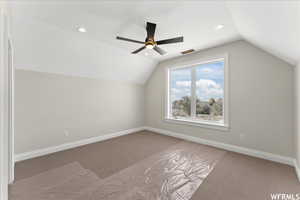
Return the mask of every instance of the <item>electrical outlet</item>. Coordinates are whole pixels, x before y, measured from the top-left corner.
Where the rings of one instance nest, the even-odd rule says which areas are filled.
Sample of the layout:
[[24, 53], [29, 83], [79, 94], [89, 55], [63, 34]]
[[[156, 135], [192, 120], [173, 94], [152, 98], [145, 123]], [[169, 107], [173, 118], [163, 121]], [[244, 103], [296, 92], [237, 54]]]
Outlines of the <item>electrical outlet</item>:
[[69, 131], [68, 130], [64, 130], [64, 134], [65, 136], [69, 136]]

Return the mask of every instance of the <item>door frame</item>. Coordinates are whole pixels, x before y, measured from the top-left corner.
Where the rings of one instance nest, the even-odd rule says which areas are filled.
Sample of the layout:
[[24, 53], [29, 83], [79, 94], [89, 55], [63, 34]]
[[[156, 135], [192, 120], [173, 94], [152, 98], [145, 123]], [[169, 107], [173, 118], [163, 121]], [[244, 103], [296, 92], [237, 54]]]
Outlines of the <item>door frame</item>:
[[6, 200], [8, 197], [8, 151], [9, 147], [8, 142], [8, 90], [9, 87], [8, 82], [8, 65], [7, 61], [8, 61], [7, 57], [8, 53], [7, 46], [7, 19], [5, 10], [2, 7], [0, 10], [0, 200]]
[[9, 13], [8, 8], [6, 4], [2, 2], [0, 10], [0, 200], [8, 200], [8, 184], [13, 182], [14, 178], [14, 78], [13, 55], [13, 48], [11, 40], [9, 38]]
[[9, 85], [8, 92], [8, 99], [9, 113], [8, 111], [9, 118], [8, 137], [9, 147], [8, 151], [9, 155], [8, 161], [9, 161], [8, 165], [9, 169], [8, 179], [8, 183], [11, 184], [14, 182], [14, 171], [15, 167], [14, 148], [14, 89], [15, 75], [15, 71], [13, 61], [13, 55], [14, 55], [12, 39], [9, 36], [8, 41], [8, 87]]

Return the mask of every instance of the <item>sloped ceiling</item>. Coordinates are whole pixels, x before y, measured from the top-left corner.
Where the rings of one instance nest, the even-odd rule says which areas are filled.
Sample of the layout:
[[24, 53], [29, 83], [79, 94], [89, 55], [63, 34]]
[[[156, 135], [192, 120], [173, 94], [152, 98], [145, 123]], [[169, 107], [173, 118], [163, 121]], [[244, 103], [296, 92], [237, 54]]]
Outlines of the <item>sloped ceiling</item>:
[[[159, 61], [180, 55], [180, 51], [192, 48], [198, 50], [243, 38], [293, 64], [300, 58], [299, 25], [300, 2], [269, 2], [256, 2], [236, 1], [232, 2], [212, 1], [207, 2], [201, 1], [88, 1], [45, 1], [12, 1], [12, 7], [13, 17], [12, 28], [15, 51], [15, 66], [19, 68], [47, 72], [107, 79], [130, 81], [143, 84], [148, 78]], [[157, 23], [156, 39], [163, 39], [184, 35], [184, 43], [161, 46], [169, 53], [165, 56], [158, 55], [153, 51], [149, 50], [133, 56], [130, 52], [140, 47], [138, 44], [118, 41], [114, 38], [118, 35], [139, 40], [145, 40], [145, 25], [147, 21]], [[78, 33], [77, 28], [81, 26], [87, 28], [87, 33]], [[223, 29], [216, 31], [215, 27], [220, 24], [224, 25]]]
[[230, 11], [235, 25], [240, 35], [247, 40], [294, 65], [300, 60], [300, 1], [262, 1], [238, 2], [226, 3]]

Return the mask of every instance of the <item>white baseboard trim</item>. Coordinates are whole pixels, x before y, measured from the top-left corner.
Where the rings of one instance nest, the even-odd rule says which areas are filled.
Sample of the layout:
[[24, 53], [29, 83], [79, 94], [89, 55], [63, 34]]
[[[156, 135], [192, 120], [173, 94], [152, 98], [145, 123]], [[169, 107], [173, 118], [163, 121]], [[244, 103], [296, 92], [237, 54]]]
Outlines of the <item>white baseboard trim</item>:
[[239, 153], [247, 155], [264, 159], [272, 161], [289, 165], [294, 166], [294, 158], [282, 156], [266, 152], [256, 150], [238, 146], [234, 145], [227, 144], [210, 140], [202, 139], [197, 137], [185, 135], [183, 134], [170, 131], [162, 129], [160, 129], [149, 127], [144, 127], [146, 131], [147, 130], [166, 135], [194, 142], [201, 144], [207, 145], [223, 149], [230, 151]]
[[81, 146], [106, 140], [117, 137], [133, 133], [144, 130], [146, 129], [143, 127], [137, 127], [139, 128], [135, 128], [117, 132], [103, 135], [77, 141], [68, 143], [66, 143], [56, 146], [40, 149], [15, 155], [15, 162], [17, 162], [29, 159], [46, 155], [65, 150], [70, 149]]
[[295, 170], [299, 181], [300, 183], [300, 166], [298, 164], [296, 159], [294, 159], [294, 164]]
[[56, 146], [46, 148], [18, 154], [15, 155], [15, 162], [17, 162], [29, 159], [46, 155], [61, 151], [66, 150], [85, 145], [102, 141], [121, 136], [126, 135], [140, 131], [147, 130], [161, 134], [170, 136], [194, 142], [201, 144], [212, 146], [223, 149], [247, 155], [264, 159], [293, 166], [295, 167], [295, 170], [300, 182], [300, 167], [294, 158], [282, 156], [270, 153], [233, 145], [223, 143], [204, 139], [198, 138], [199, 137], [190, 136], [166, 130], [149, 127], [139, 127], [135, 128], [117, 132], [103, 135], [82, 140], [63, 144]]

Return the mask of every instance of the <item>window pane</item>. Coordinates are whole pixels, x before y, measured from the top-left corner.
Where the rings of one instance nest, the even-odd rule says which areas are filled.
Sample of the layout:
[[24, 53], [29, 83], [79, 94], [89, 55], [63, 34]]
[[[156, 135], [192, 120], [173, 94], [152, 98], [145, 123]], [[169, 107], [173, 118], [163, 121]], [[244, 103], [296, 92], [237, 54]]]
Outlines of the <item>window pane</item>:
[[170, 108], [171, 106], [171, 111], [170, 116], [174, 117], [175, 118], [183, 118], [190, 117], [191, 113], [191, 69], [189, 68], [183, 68], [185, 69], [171, 70], [170, 73], [170, 99], [171, 103]]
[[196, 118], [199, 120], [204, 120], [217, 122], [222, 123], [224, 122], [223, 111], [224, 89], [224, 61], [219, 61], [217, 62], [209, 63], [200, 65], [196, 67]]

